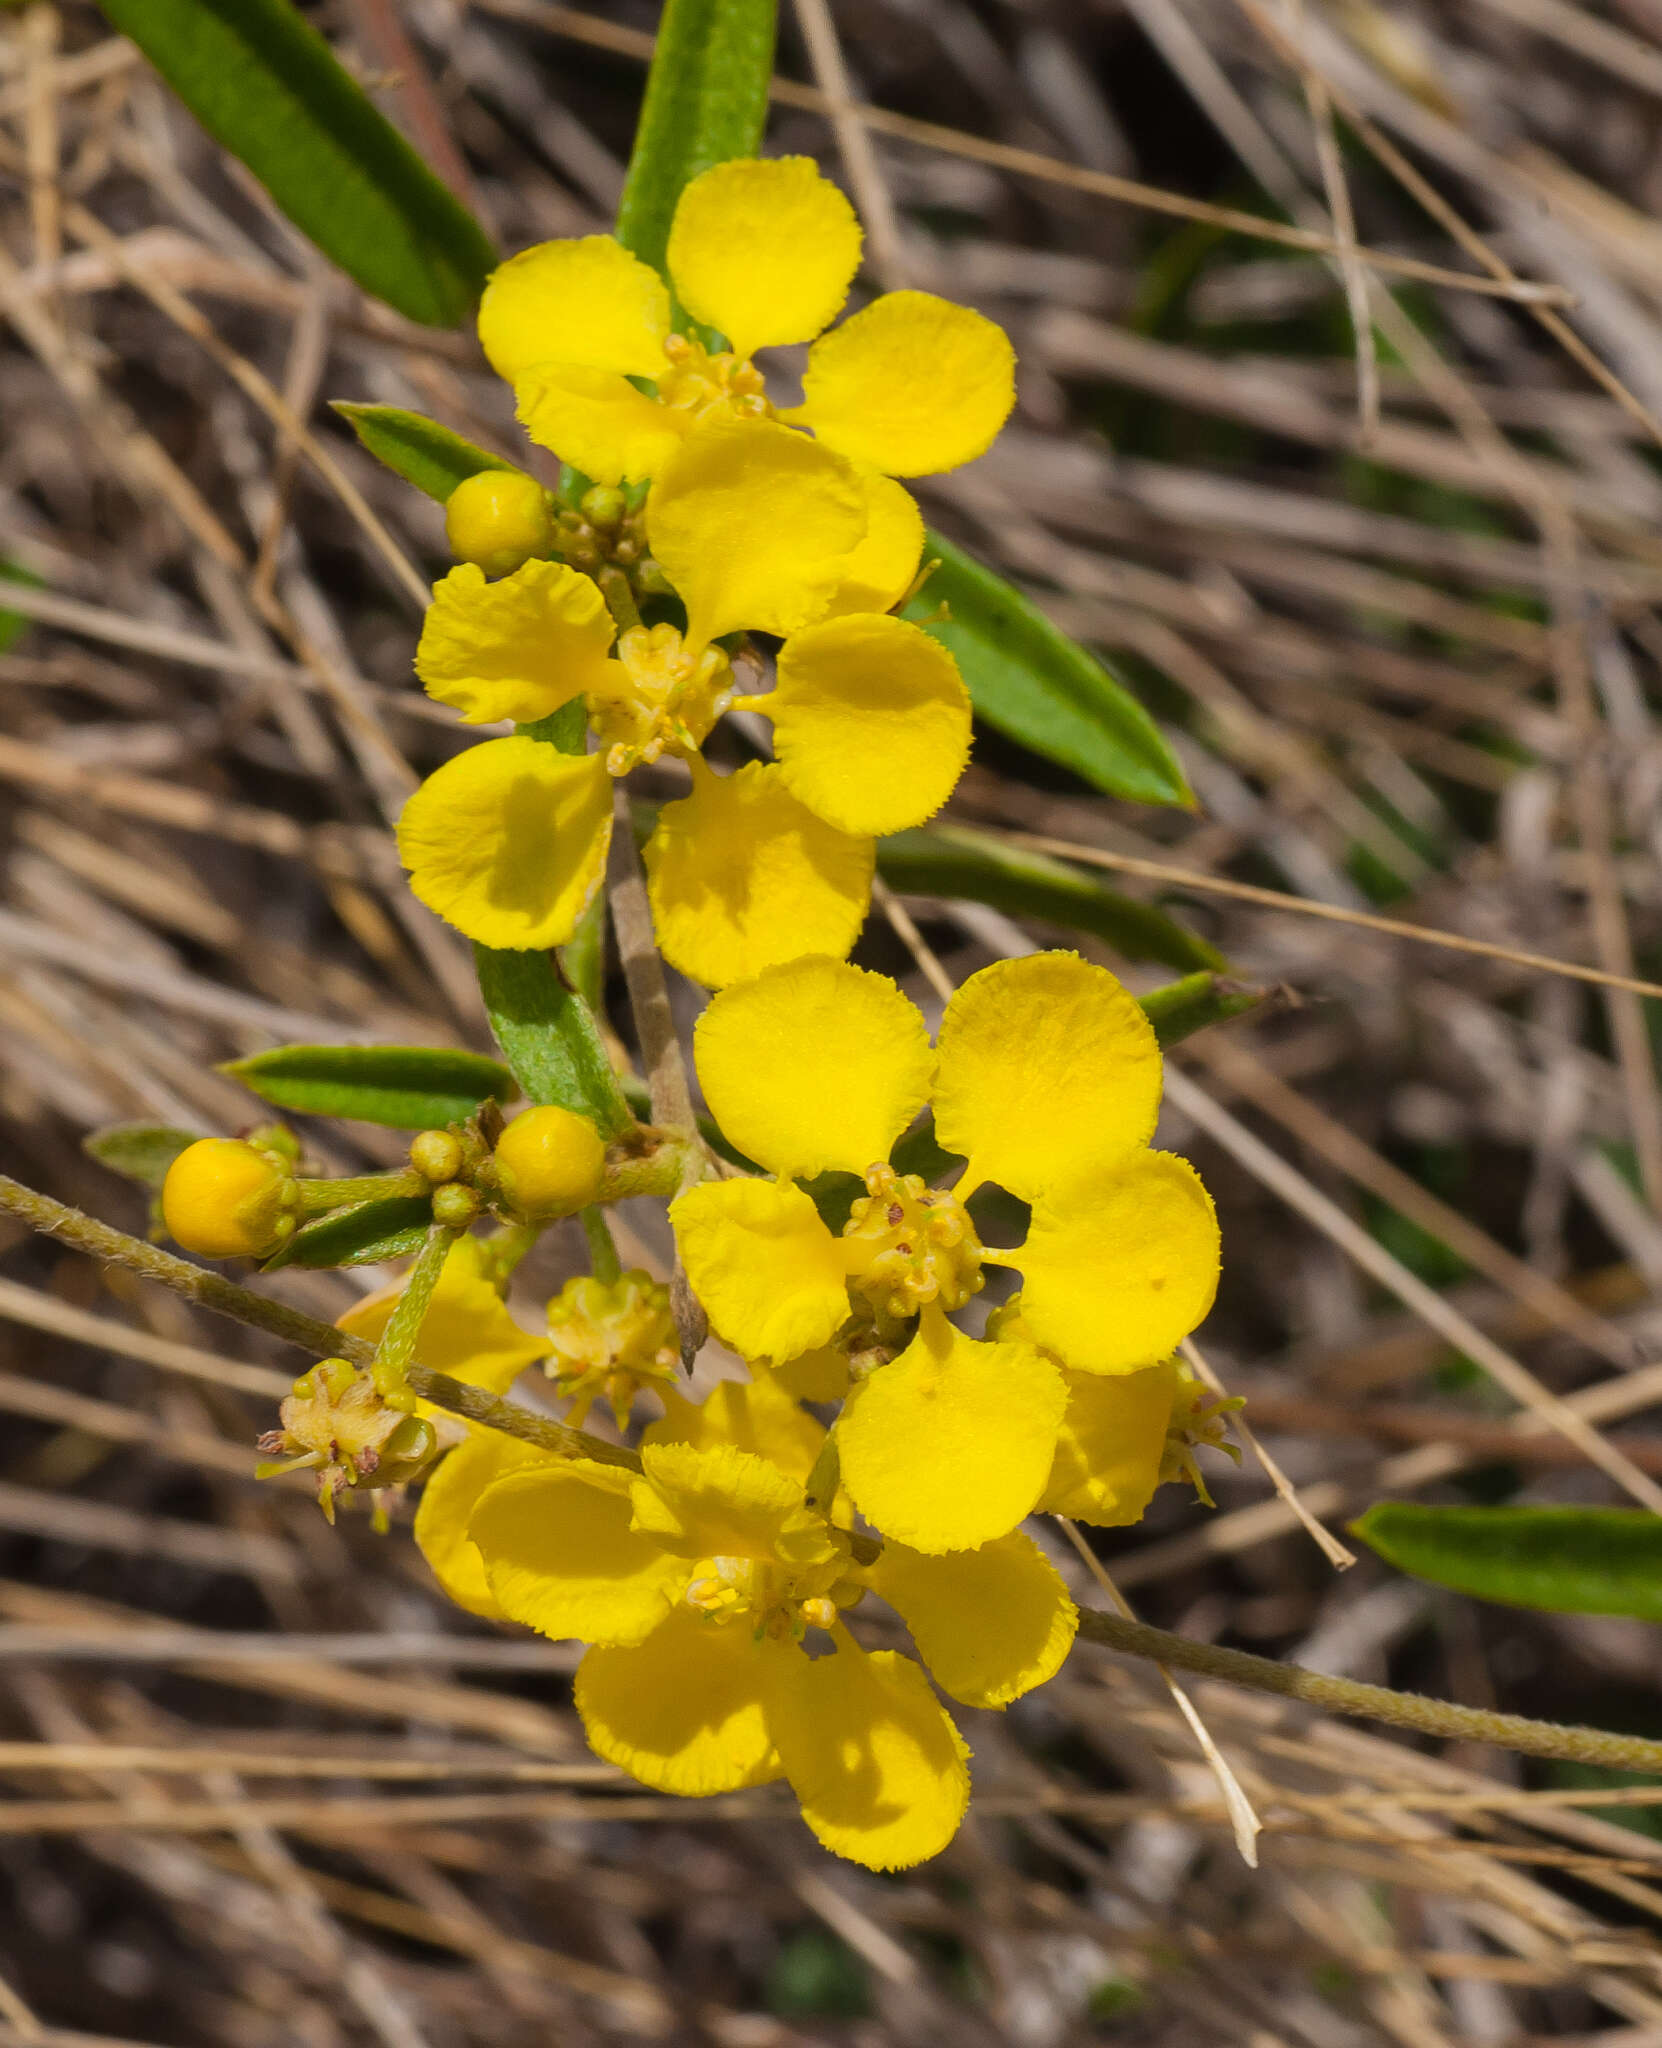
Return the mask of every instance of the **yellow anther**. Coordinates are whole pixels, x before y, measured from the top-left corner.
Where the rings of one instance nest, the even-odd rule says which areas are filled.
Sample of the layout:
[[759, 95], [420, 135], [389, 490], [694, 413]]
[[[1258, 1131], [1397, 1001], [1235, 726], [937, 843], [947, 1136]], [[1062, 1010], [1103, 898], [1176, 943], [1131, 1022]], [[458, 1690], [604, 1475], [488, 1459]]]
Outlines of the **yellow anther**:
[[831, 1629], [837, 1620], [838, 1608], [835, 1599], [822, 1595], [803, 1600], [798, 1611], [805, 1624], [825, 1630]]
[[664, 753], [688, 755], [696, 751], [737, 691], [729, 660], [720, 649], [712, 646], [695, 658], [686, 652], [680, 632], [668, 624], [629, 628], [619, 637], [615, 652], [621, 674], [614, 694], [590, 696], [590, 712], [595, 731], [607, 748], [606, 767], [613, 776], [621, 776], [638, 764], [654, 762]]
[[553, 547], [555, 530], [545, 490], [533, 477], [517, 471], [483, 470], [459, 483], [446, 502], [446, 531], [452, 550], [459, 560], [476, 564], [491, 578], [509, 575], [531, 557], [548, 557]]
[[1200, 1501], [1209, 1507], [1215, 1506], [1195, 1454], [1202, 1447], [1220, 1450], [1239, 1465], [1241, 1448], [1227, 1438], [1229, 1418], [1246, 1405], [1244, 1396], [1223, 1397], [1214, 1393], [1181, 1362], [1176, 1362], [1177, 1383], [1159, 1476], [1159, 1484], [1182, 1479], [1192, 1485]]
[[948, 1311], [961, 1307], [985, 1283], [980, 1264], [983, 1252], [967, 1210], [948, 1192], [930, 1190], [917, 1175], [899, 1176], [887, 1165], [876, 1165], [866, 1173], [867, 1195], [854, 1201], [844, 1235], [852, 1289], [879, 1315], [898, 1322], [915, 1316], [926, 1303], [936, 1301]]
[[627, 1425], [640, 1384], [654, 1380], [672, 1385], [679, 1373], [680, 1356], [668, 1289], [641, 1270], [630, 1270], [611, 1283], [587, 1276], [571, 1279], [547, 1308], [551, 1353], [544, 1368], [557, 1382], [560, 1393], [574, 1402], [567, 1419], [580, 1428], [594, 1399], [605, 1398], [621, 1432]]
[[670, 367], [658, 381], [658, 402], [698, 420], [719, 412], [746, 417], [769, 418], [775, 410], [767, 398], [763, 374], [747, 359], [726, 351], [713, 354], [688, 337], [673, 335], [663, 344]]
[[162, 1214], [169, 1232], [183, 1248], [208, 1258], [265, 1257], [279, 1249], [296, 1230], [299, 1195], [288, 1158], [241, 1140], [211, 1138], [198, 1141], [179, 1154], [168, 1171], [162, 1193]]
[[497, 1143], [494, 1158], [497, 1186], [506, 1205], [519, 1220], [544, 1223], [573, 1213], [597, 1199], [604, 1171], [605, 1149], [592, 1123], [561, 1106], [545, 1105], [523, 1111], [508, 1124]]
[[360, 1372], [342, 1357], [325, 1360], [297, 1380], [280, 1409], [280, 1427], [260, 1438], [258, 1448], [274, 1461], [256, 1469], [261, 1477], [300, 1468], [317, 1471], [319, 1504], [331, 1522], [338, 1493], [361, 1486], [376, 1492], [418, 1478], [439, 1448], [433, 1423], [413, 1414], [414, 1396], [382, 1396], [369, 1373]]

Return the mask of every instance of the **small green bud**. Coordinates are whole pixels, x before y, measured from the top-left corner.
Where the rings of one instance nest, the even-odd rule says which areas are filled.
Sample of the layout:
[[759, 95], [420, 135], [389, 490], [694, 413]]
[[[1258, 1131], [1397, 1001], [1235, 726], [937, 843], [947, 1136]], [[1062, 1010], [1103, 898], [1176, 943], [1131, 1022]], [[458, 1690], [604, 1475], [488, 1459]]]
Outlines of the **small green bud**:
[[455, 1135], [447, 1131], [433, 1129], [420, 1132], [411, 1143], [409, 1156], [412, 1167], [424, 1178], [436, 1184], [455, 1180], [463, 1165], [463, 1148]]
[[432, 1212], [435, 1222], [450, 1228], [464, 1228], [476, 1219], [482, 1208], [481, 1198], [475, 1190], [461, 1183], [452, 1181], [436, 1187], [432, 1202]]

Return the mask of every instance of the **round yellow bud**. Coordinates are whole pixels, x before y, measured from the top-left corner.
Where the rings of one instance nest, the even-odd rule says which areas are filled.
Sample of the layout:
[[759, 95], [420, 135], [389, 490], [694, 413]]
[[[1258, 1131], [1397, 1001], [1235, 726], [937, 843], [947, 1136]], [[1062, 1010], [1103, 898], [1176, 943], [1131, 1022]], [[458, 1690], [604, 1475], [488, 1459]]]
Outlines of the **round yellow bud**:
[[295, 1230], [298, 1192], [285, 1160], [241, 1140], [211, 1138], [198, 1141], [179, 1154], [168, 1171], [162, 1193], [162, 1212], [168, 1231], [183, 1248], [208, 1258], [265, 1257], [279, 1248]]
[[541, 1106], [522, 1111], [505, 1128], [494, 1151], [497, 1183], [505, 1203], [525, 1221], [542, 1222], [564, 1217], [593, 1202], [599, 1193], [605, 1162], [605, 1149], [592, 1123], [558, 1106]]
[[457, 1138], [448, 1131], [433, 1129], [420, 1132], [411, 1143], [409, 1155], [411, 1164], [422, 1177], [434, 1183], [448, 1182], [456, 1178], [463, 1164], [463, 1149]]
[[519, 471], [483, 470], [457, 484], [446, 503], [446, 533], [453, 551], [460, 561], [476, 564], [490, 577], [508, 576], [531, 557], [545, 557], [552, 551], [554, 529], [544, 488], [534, 478]]
[[454, 1228], [464, 1228], [478, 1216], [482, 1207], [480, 1197], [473, 1188], [457, 1182], [446, 1182], [435, 1189], [432, 1201], [432, 1212], [435, 1222]]

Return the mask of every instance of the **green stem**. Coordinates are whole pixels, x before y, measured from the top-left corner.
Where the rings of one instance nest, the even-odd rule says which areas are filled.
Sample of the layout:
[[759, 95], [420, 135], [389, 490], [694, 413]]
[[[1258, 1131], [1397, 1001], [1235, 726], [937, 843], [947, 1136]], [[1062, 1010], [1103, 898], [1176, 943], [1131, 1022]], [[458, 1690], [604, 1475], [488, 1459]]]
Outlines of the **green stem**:
[[14, 1215], [33, 1229], [107, 1263], [116, 1264], [167, 1287], [196, 1304], [262, 1330], [310, 1351], [315, 1357], [341, 1356], [364, 1366], [373, 1360], [374, 1347], [294, 1308], [258, 1295], [223, 1276], [122, 1232], [0, 1174], [0, 1212]]
[[464, 1418], [561, 1457], [583, 1459], [639, 1472], [642, 1468], [639, 1453], [534, 1412], [484, 1388], [464, 1383], [425, 1366], [411, 1365], [406, 1385], [422, 1398]]
[[592, 1272], [597, 1279], [606, 1283], [614, 1283], [621, 1277], [621, 1261], [603, 1210], [596, 1204], [580, 1211], [580, 1219], [589, 1247]]
[[518, 1265], [536, 1244], [541, 1234], [540, 1226], [514, 1223], [505, 1226], [493, 1236], [482, 1241], [484, 1251], [488, 1259], [491, 1275], [500, 1289], [504, 1287]]
[[461, 1233], [458, 1229], [437, 1223], [431, 1226], [381, 1338], [373, 1369], [377, 1389], [385, 1396], [404, 1387], [420, 1331], [451, 1247]]
[[1662, 1775], [1662, 1741], [1457, 1705], [1283, 1664], [1242, 1651], [1200, 1642], [1086, 1607], [1079, 1612], [1080, 1635], [1111, 1649], [1352, 1717], [1372, 1719], [1437, 1737], [1485, 1743], [1531, 1755]]
[[406, 1168], [394, 1172], [342, 1178], [303, 1178], [298, 1181], [303, 1211], [310, 1217], [367, 1200], [425, 1194], [432, 1184], [412, 1169]]
[[642, 623], [638, 607], [627, 574], [617, 567], [610, 565], [601, 569], [596, 579], [619, 634], [638, 626]]

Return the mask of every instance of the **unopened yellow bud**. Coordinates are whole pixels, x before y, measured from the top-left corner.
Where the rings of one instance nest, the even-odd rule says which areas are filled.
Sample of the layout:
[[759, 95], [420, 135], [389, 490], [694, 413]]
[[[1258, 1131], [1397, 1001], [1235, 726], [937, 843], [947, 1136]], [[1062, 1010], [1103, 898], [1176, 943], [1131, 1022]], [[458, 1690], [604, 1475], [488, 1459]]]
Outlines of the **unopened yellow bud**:
[[180, 1153], [168, 1171], [162, 1193], [162, 1213], [168, 1231], [183, 1248], [209, 1258], [264, 1257], [277, 1250], [294, 1233], [299, 1195], [286, 1160], [240, 1139], [211, 1138], [200, 1140]]
[[479, 1195], [473, 1188], [457, 1182], [446, 1182], [435, 1189], [432, 1201], [432, 1213], [435, 1221], [448, 1227], [465, 1228], [479, 1215], [482, 1205]]
[[554, 528], [544, 488], [534, 478], [519, 471], [483, 470], [457, 484], [446, 503], [446, 532], [457, 559], [478, 565], [491, 578], [509, 575], [531, 557], [547, 557], [553, 548]]
[[463, 1150], [457, 1138], [451, 1132], [433, 1129], [420, 1132], [411, 1143], [409, 1156], [411, 1164], [425, 1179], [437, 1183], [453, 1180], [460, 1171], [463, 1163]]
[[532, 1222], [553, 1221], [594, 1202], [599, 1192], [605, 1164], [604, 1146], [591, 1122], [561, 1107], [550, 1105], [524, 1110], [507, 1125], [494, 1150], [497, 1185], [507, 1206], [521, 1219]]

